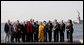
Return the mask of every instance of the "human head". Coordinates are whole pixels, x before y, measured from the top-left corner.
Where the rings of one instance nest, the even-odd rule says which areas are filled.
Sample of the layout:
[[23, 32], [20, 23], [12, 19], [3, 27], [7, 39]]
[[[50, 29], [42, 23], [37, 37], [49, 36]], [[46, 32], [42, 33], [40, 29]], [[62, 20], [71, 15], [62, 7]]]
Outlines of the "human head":
[[42, 22], [40, 22], [40, 25], [42, 25]]
[[67, 24], [72, 24], [72, 20], [69, 19], [67, 22]]
[[30, 24], [30, 21], [27, 21], [27, 24]]
[[16, 23], [19, 24], [19, 20], [18, 19]]
[[57, 19], [55, 19], [55, 23], [57, 23]]
[[27, 22], [23, 21], [23, 25], [24, 24]]
[[34, 19], [31, 21], [34, 22]]
[[46, 21], [43, 21], [44, 24], [46, 24]]
[[63, 20], [61, 20], [61, 24], [63, 24]]
[[49, 23], [51, 23], [50, 19], [48, 22]]
[[32, 23], [32, 18], [30, 20]]
[[8, 20], [8, 23], [10, 23], [10, 20]]
[[38, 21], [36, 21], [36, 24], [38, 24]]

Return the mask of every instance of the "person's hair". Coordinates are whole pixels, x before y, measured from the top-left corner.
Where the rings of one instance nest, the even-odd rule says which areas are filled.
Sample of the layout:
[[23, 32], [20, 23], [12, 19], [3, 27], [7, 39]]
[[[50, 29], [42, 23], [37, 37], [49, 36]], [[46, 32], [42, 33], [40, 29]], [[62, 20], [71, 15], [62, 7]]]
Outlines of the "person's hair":
[[45, 22], [47, 21], [42, 21]]
[[16, 21], [19, 22], [19, 20]]
[[71, 21], [68, 23], [72, 24], [72, 20], [70, 19], [67, 21]]

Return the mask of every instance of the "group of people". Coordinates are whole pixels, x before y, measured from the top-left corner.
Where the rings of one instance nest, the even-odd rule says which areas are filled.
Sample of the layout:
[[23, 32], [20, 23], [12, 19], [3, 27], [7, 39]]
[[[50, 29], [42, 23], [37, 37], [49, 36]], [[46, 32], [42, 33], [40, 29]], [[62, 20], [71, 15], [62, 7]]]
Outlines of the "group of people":
[[[64, 42], [64, 33], [66, 28], [67, 30], [66, 29], [67, 35], [67, 39], [69, 42], [73, 42], [73, 30], [74, 32], [73, 27], [72, 20], [68, 20], [67, 23], [66, 27], [64, 23], [62, 19], [60, 23], [59, 24], [55, 18], [54, 23], [53, 23], [49, 20], [47, 23], [46, 21], [40, 22], [40, 23], [39, 25], [37, 20], [35, 23], [34, 19], [30, 19], [30, 21], [23, 21], [23, 23], [20, 23], [18, 19], [16, 22], [13, 22], [11, 24], [9, 19], [7, 23], [5, 23], [4, 29], [6, 36], [5, 37], [5, 41], [7, 41], [7, 37], [8, 37], [8, 41], [15, 42], [13, 41], [18, 42], [20, 42], [22, 39], [22, 42], [39, 42], [37, 41], [43, 42], [47, 42], [47, 38], [48, 38], [50, 43], [52, 40], [52, 30], [54, 33], [53, 37], [54, 35], [54, 42], [59, 42], [57, 41]], [[59, 37], [60, 35], [60, 39], [59, 41]], [[10, 39], [9, 37], [10, 35]], [[48, 35], [48, 36], [47, 37], [47, 35]], [[15, 39], [15, 40], [14, 41], [14, 39]], [[21, 40], [20, 41], [20, 39], [21, 39]]]

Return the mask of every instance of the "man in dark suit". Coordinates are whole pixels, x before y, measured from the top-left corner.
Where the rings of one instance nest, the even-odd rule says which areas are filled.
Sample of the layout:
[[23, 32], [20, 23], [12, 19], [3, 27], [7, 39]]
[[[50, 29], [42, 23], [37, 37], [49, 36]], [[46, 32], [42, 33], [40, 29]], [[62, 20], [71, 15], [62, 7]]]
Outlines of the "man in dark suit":
[[26, 32], [25, 20], [21, 26], [21, 31], [22, 37], [22, 41], [25, 42]]
[[60, 26], [60, 42], [64, 42], [64, 37], [65, 27], [65, 23], [64, 25], [63, 21], [62, 19]]
[[54, 42], [58, 42], [59, 40], [59, 34], [60, 26], [56, 19], [55, 18], [54, 30]]
[[43, 21], [44, 27], [44, 34], [45, 40], [43, 41], [47, 42], [47, 26], [46, 21]]
[[19, 20], [17, 20], [16, 27], [16, 40], [15, 38], [16, 42], [18, 42], [16, 41], [20, 42], [21, 34], [21, 23], [20, 25]]
[[7, 23], [5, 23], [5, 25], [4, 30], [6, 35], [5, 38], [5, 43], [7, 40], [7, 36], [8, 38], [8, 42], [9, 42], [10, 30], [11, 30], [10, 25], [11, 27], [10, 21], [9, 19]]
[[51, 42], [52, 38], [52, 30], [53, 26], [50, 20], [49, 19], [47, 26], [48, 34], [49, 38], [49, 42]]

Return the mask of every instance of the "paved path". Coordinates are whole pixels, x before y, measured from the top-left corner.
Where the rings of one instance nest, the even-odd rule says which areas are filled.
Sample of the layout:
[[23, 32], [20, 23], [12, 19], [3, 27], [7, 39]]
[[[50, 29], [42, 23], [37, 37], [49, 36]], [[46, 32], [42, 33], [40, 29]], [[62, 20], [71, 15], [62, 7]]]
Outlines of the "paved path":
[[9, 42], [5, 43], [2, 39], [1, 42], [3, 45], [4, 43], [7, 44], [83, 44], [83, 39], [74, 39], [73, 42], [69, 42], [66, 40], [63, 42], [52, 42], [54, 41], [50, 42]]

